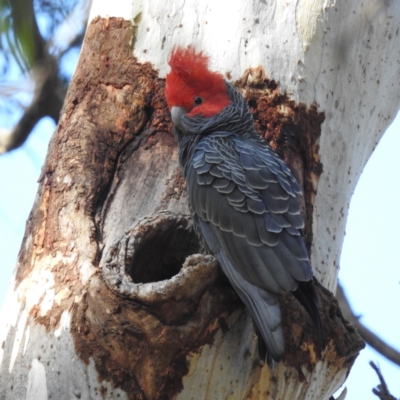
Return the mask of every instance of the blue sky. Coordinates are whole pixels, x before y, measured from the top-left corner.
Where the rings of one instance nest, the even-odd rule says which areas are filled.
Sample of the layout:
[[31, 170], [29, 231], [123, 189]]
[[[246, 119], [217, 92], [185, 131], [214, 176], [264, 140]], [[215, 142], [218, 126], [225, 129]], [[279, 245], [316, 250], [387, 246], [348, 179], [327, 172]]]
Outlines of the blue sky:
[[[400, 145], [400, 117], [398, 117], [385, 134], [365, 169], [360, 179], [351, 203], [341, 261], [340, 280], [350, 300], [354, 310], [368, 327], [400, 350], [400, 320], [399, 316], [400, 294], [400, 260], [398, 256], [400, 215], [397, 209], [400, 201], [400, 188], [399, 181], [400, 167], [397, 162]], [[22, 148], [11, 153], [0, 156], [0, 255], [0, 306], [2, 305], [10, 277], [13, 270], [23, 235], [27, 218], [32, 207], [37, 188], [37, 181], [47, 150], [48, 142], [55, 128], [54, 123], [49, 119], [43, 119]], [[374, 400], [378, 399], [370, 390], [380, 383], [375, 373], [368, 364], [371, 359], [378, 363], [393, 395], [400, 398], [400, 368], [386, 360], [374, 351], [368, 348], [361, 353], [346, 383], [348, 390], [347, 400]]]
[[[398, 162], [398, 150], [400, 146], [400, 113], [384, 135], [364, 170], [351, 201], [346, 233], [341, 259], [339, 279], [347, 294], [356, 315], [360, 316], [363, 323], [391, 345], [400, 350], [400, 320], [399, 316], [400, 296], [400, 259], [398, 255], [400, 235], [400, 213], [396, 211], [400, 204], [400, 166]], [[371, 391], [371, 387], [379, 384], [376, 374], [368, 364], [370, 360], [377, 361], [392, 393], [395, 397], [400, 398], [400, 368], [385, 359], [368, 347], [359, 356], [347, 382], [349, 393], [347, 398], [351, 400], [364, 399], [379, 399]]]

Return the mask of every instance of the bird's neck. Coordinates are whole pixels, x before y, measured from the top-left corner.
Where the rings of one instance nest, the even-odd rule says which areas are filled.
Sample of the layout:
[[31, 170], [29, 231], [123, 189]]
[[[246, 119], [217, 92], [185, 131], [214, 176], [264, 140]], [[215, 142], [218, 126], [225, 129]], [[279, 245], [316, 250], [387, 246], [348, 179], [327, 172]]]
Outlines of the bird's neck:
[[198, 143], [201, 139], [203, 135], [197, 134], [195, 135], [182, 136], [178, 138], [179, 152], [179, 163], [182, 171], [185, 177], [187, 176], [187, 169], [189, 166], [193, 157], [195, 148]]

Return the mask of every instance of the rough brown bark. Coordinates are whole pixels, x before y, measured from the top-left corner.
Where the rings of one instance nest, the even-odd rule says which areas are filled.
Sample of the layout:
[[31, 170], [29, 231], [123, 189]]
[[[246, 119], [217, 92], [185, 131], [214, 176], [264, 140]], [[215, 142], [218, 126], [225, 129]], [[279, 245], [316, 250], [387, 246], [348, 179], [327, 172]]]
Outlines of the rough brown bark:
[[[59, 300], [44, 314], [38, 306], [30, 311], [30, 320], [45, 327], [48, 332], [56, 328], [64, 311], [72, 313], [71, 330], [77, 355], [86, 363], [93, 360], [101, 382], [106, 381], [126, 392], [129, 399], [171, 399], [184, 389], [183, 377], [189, 374], [190, 364], [187, 357], [201, 352], [205, 345], [212, 346], [216, 333], [224, 335], [233, 328], [231, 315], [247, 313], [211, 256], [191, 256], [182, 267], [186, 257], [199, 251], [199, 244], [191, 228], [186, 202], [185, 186], [177, 165], [177, 150], [164, 97], [164, 82], [150, 64], [139, 64], [132, 55], [133, 32], [127, 20], [96, 18], [89, 26], [78, 67], [67, 96], [59, 126], [52, 140], [40, 182], [39, 193], [29, 220], [19, 259], [16, 282], [17, 286], [33, 273], [40, 260], [51, 257], [55, 260], [51, 267]], [[317, 155], [320, 126], [324, 118], [316, 109], [294, 104], [284, 95], [279, 95], [276, 84], [257, 71], [248, 71], [238, 85], [247, 97], [254, 112], [257, 127], [293, 170], [304, 188], [308, 244], [312, 242], [311, 223], [313, 200], [321, 167]], [[349, 370], [363, 343], [352, 327], [343, 318], [332, 294], [319, 286], [324, 335], [323, 343], [316, 343], [315, 331], [308, 317], [291, 294], [284, 295], [282, 302], [287, 350], [283, 363], [301, 381], [305, 381], [303, 370], [312, 371], [318, 361], [326, 361], [338, 371]], [[280, 370], [266, 373], [255, 357], [248, 398], [274, 397]], [[263, 389], [257, 385], [260, 379], [268, 380]]]

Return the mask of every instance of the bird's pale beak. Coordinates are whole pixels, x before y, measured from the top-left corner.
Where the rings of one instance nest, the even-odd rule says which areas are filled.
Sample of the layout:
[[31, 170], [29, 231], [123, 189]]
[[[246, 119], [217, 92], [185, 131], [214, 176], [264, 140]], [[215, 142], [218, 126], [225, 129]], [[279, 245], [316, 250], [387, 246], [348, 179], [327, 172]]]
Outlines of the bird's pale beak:
[[174, 124], [174, 125], [180, 129], [182, 129], [181, 118], [181, 117], [187, 113], [187, 111], [183, 108], [177, 106], [173, 106], [171, 110], [171, 117]]

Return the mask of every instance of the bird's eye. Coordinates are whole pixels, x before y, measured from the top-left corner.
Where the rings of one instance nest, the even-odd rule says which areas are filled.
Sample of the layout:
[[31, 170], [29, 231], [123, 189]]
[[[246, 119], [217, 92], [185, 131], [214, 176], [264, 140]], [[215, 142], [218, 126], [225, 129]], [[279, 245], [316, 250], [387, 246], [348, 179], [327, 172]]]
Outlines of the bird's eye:
[[197, 97], [194, 99], [194, 103], [195, 105], [199, 105], [203, 103], [203, 99], [201, 97]]

